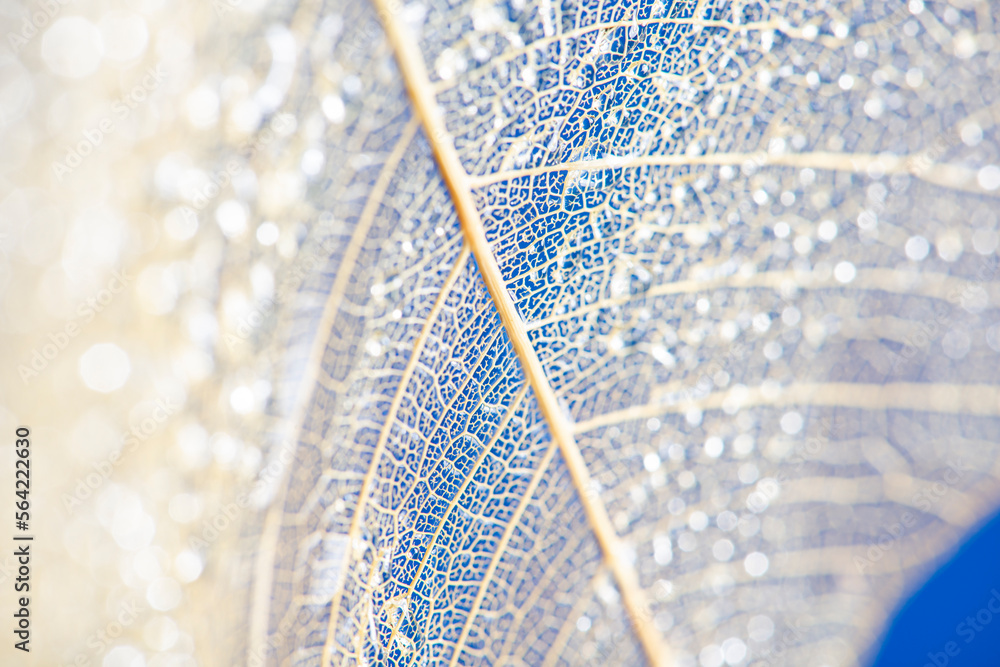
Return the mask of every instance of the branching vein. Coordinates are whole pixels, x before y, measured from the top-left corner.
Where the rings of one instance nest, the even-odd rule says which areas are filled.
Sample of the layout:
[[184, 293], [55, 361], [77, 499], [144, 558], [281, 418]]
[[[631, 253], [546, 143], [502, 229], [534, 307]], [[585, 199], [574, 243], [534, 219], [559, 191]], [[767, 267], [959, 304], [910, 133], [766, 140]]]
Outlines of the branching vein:
[[566, 464], [607, 563], [619, 587], [626, 609], [650, 663], [654, 665], [669, 664], [669, 653], [650, 621], [649, 606], [638, 584], [637, 576], [624, 557], [625, 551], [602, 502], [592, 491], [590, 476], [573, 434], [573, 426], [559, 403], [527, 334], [526, 328], [510, 295], [488, 241], [472, 193], [472, 185], [448, 133], [434, 95], [422, 56], [412, 36], [387, 0], [374, 0], [416, 111], [428, 136], [437, 162], [450, 191], [462, 228], [486, 285], [538, 402]]

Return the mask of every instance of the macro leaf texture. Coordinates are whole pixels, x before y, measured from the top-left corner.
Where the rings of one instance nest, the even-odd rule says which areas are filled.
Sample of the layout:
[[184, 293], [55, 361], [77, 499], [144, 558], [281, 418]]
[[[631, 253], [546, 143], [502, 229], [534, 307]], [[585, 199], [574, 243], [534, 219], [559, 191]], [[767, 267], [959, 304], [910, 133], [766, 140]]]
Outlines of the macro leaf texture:
[[323, 257], [293, 302], [283, 305], [277, 409], [288, 459], [255, 533], [242, 652], [281, 665], [862, 665], [895, 605], [998, 503], [997, 234], [1000, 41], [994, 36], [996, 7], [987, 2], [766, 2], [557, 0], [378, 2], [334, 1], [277, 6], [270, 20], [289, 25], [301, 44], [284, 107], [305, 121], [289, 140], [289, 152], [321, 146], [327, 166], [305, 193], [308, 245]]

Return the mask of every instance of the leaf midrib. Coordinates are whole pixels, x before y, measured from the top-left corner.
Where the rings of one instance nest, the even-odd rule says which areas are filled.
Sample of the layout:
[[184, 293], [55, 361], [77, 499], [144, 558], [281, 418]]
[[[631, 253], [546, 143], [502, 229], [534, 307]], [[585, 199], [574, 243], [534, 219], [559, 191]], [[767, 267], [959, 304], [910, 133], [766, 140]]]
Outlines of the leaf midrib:
[[622, 556], [624, 548], [599, 497], [592, 492], [591, 477], [574, 436], [574, 427], [558, 401], [503, 278], [496, 258], [493, 254], [472, 195], [470, 179], [451, 140], [435, 98], [422, 54], [389, 0], [374, 0], [415, 111], [428, 138], [442, 177], [450, 192], [462, 229], [490, 295], [513, 346], [554, 440], [558, 445], [592, 529], [617, 583], [627, 612], [649, 662], [653, 665], [668, 664], [669, 652], [650, 622], [650, 607], [638, 583], [637, 575]]

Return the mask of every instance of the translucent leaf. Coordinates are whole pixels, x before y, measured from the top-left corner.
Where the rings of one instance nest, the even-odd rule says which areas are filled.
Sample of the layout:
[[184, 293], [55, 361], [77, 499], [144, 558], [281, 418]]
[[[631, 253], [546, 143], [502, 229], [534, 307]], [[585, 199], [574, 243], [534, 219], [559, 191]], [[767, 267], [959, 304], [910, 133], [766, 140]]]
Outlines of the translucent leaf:
[[265, 495], [246, 622], [245, 654], [279, 664], [392, 665], [469, 664], [850, 665], [869, 650], [892, 607], [997, 501], [997, 257], [997, 48], [989, 3], [623, 2], [400, 3], [303, 5], [289, 21], [300, 49], [286, 101], [300, 123], [286, 150], [325, 158], [305, 195], [306, 251], [322, 259], [292, 302], [284, 303], [277, 405], [287, 429], [271, 454], [282, 472]]

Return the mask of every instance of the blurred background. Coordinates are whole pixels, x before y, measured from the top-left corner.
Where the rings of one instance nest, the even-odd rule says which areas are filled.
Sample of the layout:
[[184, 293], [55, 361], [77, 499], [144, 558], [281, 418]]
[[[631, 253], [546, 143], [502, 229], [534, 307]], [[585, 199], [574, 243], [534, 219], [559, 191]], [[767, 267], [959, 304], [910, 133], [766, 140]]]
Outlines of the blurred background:
[[[287, 46], [288, 32], [245, 41], [231, 38], [259, 21], [262, 0], [180, 3], [161, 0], [4, 2], [0, 4], [0, 340], [4, 363], [0, 378], [0, 486], [13, 490], [13, 432], [20, 425], [32, 432], [32, 653], [21, 656], [6, 639], [0, 647], [0, 663], [118, 667], [228, 664], [226, 611], [235, 601], [224, 594], [241, 575], [233, 561], [212, 558], [237, 540], [244, 507], [233, 503], [262, 465], [262, 434], [268, 427], [259, 411], [270, 395], [270, 359], [254, 354], [274, 325], [259, 304], [280, 302], [276, 274], [294, 263], [304, 232], [292, 209], [306, 173], [283, 162], [285, 140], [296, 128], [295, 120], [264, 124], [283, 97], [283, 74], [269, 56]], [[12, 618], [14, 559], [6, 545], [0, 557], [0, 617]], [[243, 49], [266, 57], [258, 67], [231, 64]], [[248, 200], [270, 218], [250, 220]], [[205, 164], [230, 165], [218, 173]], [[294, 293], [295, 275], [285, 281]]]
[[[267, 405], [290, 394], [275, 381], [273, 343], [281, 336], [283, 306], [303, 298], [298, 289], [326, 256], [309, 244], [306, 222], [318, 215], [303, 195], [324, 167], [324, 154], [308, 147], [327, 127], [345, 122], [345, 100], [361, 86], [332, 60], [314, 63], [317, 104], [301, 115], [283, 114], [296, 66], [296, 53], [306, 29], [314, 47], [342, 28], [333, 21], [317, 25], [313, 3], [218, 0], [179, 3], [166, 0], [0, 0], [0, 350], [0, 498], [13, 489], [13, 434], [20, 425], [31, 429], [32, 651], [28, 657], [14, 652], [6, 624], [0, 623], [0, 663], [90, 667], [186, 667], [230, 664], [249, 568], [259, 498], [245, 495], [266, 476], [267, 454], [281, 438], [281, 425]], [[9, 619], [14, 610], [12, 550], [0, 545], [0, 618]], [[996, 39], [985, 34], [951, 45], [956, 57], [991, 51], [997, 65]], [[963, 252], [963, 239], [943, 233], [933, 239], [938, 257], [950, 263]], [[998, 247], [995, 231], [967, 237], [965, 248], [989, 256]], [[1000, 169], [993, 165], [978, 172], [978, 188], [992, 192], [1000, 186]], [[995, 229], [996, 216], [979, 208], [963, 228]], [[970, 149], [983, 141], [983, 128], [970, 122], [959, 139]], [[922, 236], [906, 247], [906, 257], [919, 262], [931, 249]], [[917, 90], [924, 74], [905, 72], [906, 84]], [[982, 514], [985, 500], [955, 511]], [[946, 592], [932, 599], [930, 613], [951, 596]], [[8, 544], [8, 531], [0, 528], [0, 544]], [[13, 504], [0, 500], [0, 517]], [[988, 131], [993, 117], [978, 118]], [[920, 650], [905, 660], [924, 660]]]

